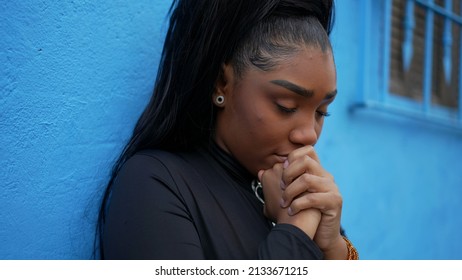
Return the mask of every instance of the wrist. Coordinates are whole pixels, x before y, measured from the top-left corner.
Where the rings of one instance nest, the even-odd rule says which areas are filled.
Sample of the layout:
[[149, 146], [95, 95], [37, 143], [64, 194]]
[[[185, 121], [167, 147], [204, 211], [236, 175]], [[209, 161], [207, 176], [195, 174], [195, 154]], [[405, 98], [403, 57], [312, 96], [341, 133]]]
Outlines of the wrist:
[[348, 256], [348, 249], [347, 244], [342, 236], [342, 235], [339, 234], [335, 240], [329, 248], [321, 248], [324, 254], [324, 258], [328, 260], [347, 260]]
[[291, 216], [285, 211], [280, 215], [278, 216], [277, 221], [278, 224], [291, 224], [297, 227], [307, 234], [313, 240], [318, 227], [321, 217], [321, 212], [316, 209], [308, 209]]

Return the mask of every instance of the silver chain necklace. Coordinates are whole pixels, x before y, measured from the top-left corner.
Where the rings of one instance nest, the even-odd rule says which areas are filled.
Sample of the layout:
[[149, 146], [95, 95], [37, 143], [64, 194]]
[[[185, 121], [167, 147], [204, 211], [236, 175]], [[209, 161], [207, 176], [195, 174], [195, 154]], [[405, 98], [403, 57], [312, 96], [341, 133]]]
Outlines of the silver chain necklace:
[[253, 180], [251, 184], [252, 190], [253, 190], [256, 197], [262, 204], [265, 204], [265, 202], [263, 198], [262, 199], [263, 193], [262, 186], [261, 182], [255, 179], [256, 180]]

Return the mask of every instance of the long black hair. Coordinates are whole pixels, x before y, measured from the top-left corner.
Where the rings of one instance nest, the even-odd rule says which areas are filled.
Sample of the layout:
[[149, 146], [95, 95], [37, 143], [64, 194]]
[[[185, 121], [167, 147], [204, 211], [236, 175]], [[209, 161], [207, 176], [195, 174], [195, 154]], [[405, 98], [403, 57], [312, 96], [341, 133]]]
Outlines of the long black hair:
[[154, 91], [151, 100], [137, 122], [131, 137], [113, 168], [110, 180], [105, 191], [99, 215], [97, 234], [100, 238], [100, 256], [104, 259], [101, 239], [106, 207], [113, 182], [123, 164], [138, 151], [145, 149], [162, 149], [172, 151], [190, 150], [210, 140], [214, 130], [215, 114], [212, 97], [224, 63], [232, 63], [238, 76], [242, 75], [250, 64], [266, 71], [271, 70], [277, 63], [277, 59], [294, 53], [299, 45], [316, 44], [323, 49], [330, 47], [328, 36], [333, 24], [333, 0], [174, 0], [170, 10], [170, 19], [156, 80]]

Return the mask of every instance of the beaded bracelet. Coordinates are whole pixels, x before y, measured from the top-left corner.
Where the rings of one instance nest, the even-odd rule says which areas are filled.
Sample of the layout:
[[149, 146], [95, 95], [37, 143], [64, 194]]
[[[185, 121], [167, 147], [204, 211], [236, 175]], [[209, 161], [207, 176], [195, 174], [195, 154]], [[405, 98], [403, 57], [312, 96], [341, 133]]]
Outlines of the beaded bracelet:
[[348, 253], [347, 260], [359, 260], [359, 255], [356, 249], [350, 241], [344, 236], [342, 236], [345, 241], [347, 245]]

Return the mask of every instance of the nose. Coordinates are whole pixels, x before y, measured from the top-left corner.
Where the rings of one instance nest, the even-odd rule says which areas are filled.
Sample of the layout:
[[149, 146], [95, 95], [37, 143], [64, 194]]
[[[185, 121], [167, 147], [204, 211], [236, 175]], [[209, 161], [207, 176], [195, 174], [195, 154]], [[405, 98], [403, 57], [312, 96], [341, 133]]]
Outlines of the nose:
[[319, 136], [319, 132], [316, 128], [316, 121], [313, 119], [306, 118], [300, 121], [291, 131], [289, 135], [289, 139], [294, 145], [298, 146], [315, 145], [317, 141]]

